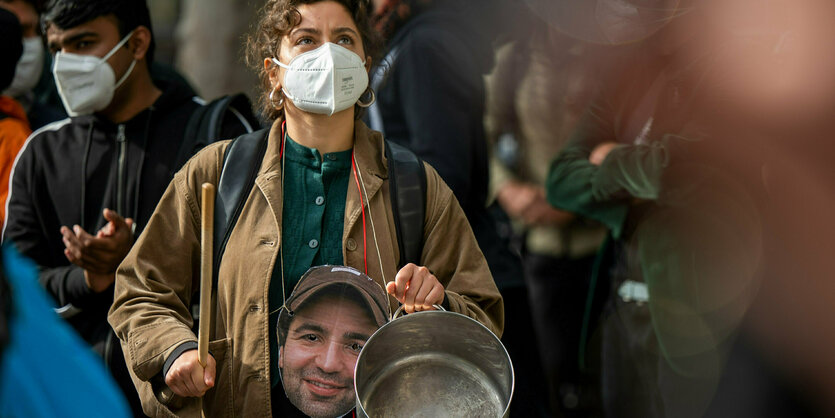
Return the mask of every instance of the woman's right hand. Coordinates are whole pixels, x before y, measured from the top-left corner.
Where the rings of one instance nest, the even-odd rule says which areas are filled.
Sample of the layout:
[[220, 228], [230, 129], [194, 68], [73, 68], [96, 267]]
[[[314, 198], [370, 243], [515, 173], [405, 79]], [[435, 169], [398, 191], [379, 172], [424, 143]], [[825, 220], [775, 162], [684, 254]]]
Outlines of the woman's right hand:
[[201, 366], [198, 360], [198, 352], [196, 349], [183, 352], [172, 364], [165, 377], [165, 383], [175, 394], [185, 397], [198, 397], [202, 396], [214, 385], [216, 369], [216, 365], [215, 360], [210, 353], [207, 357], [207, 364], [205, 368]]

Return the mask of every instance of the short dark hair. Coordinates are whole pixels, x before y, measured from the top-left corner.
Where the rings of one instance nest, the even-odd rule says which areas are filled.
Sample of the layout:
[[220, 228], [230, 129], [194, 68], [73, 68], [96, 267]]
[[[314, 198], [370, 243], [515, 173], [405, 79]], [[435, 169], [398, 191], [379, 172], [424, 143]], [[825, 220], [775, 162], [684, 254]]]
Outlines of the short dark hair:
[[155, 44], [149, 11], [146, 0], [52, 0], [42, 16], [42, 28], [44, 34], [49, 25], [54, 25], [62, 30], [66, 30], [80, 25], [102, 16], [113, 16], [117, 22], [120, 36], [124, 37], [131, 31], [140, 26], [145, 26], [151, 33], [151, 41], [146, 54], [146, 62], [149, 68], [154, 59]]
[[0, 9], [0, 64], [0, 92], [12, 84], [14, 78], [16, 67], [22, 53], [23, 48], [22, 41], [22, 28], [17, 16], [13, 13], [5, 9]]

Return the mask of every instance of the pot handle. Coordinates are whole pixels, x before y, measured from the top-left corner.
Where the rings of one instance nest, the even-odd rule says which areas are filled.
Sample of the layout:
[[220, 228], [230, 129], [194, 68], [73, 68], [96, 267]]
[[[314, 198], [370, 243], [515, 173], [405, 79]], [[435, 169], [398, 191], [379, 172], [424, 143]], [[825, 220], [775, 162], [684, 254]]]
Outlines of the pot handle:
[[[401, 313], [403, 313], [403, 305], [400, 305], [394, 313], [391, 319], [392, 321], [400, 316]], [[441, 306], [442, 305], [436, 304], [431, 305], [437, 310], [442, 311], [447, 311]]]

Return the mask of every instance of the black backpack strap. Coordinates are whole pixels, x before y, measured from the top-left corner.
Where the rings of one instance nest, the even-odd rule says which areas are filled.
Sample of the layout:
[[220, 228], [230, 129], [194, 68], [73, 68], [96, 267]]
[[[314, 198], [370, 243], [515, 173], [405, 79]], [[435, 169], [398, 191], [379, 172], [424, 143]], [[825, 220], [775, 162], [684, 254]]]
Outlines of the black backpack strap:
[[418, 156], [408, 149], [391, 141], [385, 140], [385, 153], [388, 164], [390, 192], [392, 199], [392, 209], [397, 234], [400, 257], [398, 269], [410, 262], [419, 265], [423, 246], [423, 234], [426, 205], [426, 191], [427, 187], [425, 170], [423, 162]]
[[215, 200], [214, 216], [214, 235], [213, 243], [214, 247], [213, 270], [213, 289], [217, 288], [219, 265], [229, 238], [253, 186], [267, 148], [269, 129], [264, 129], [234, 138], [225, 151], [222, 169]]
[[[178, 151], [177, 161], [184, 163], [189, 158], [205, 146], [216, 141], [229, 138], [244, 132], [251, 133], [260, 126], [258, 120], [253, 114], [250, 101], [243, 93], [223, 96], [195, 109], [187, 122], [183, 142]], [[229, 135], [230, 131], [235, 134]]]
[[[213, 289], [217, 287], [219, 265], [230, 235], [252, 188], [265, 153], [269, 128], [244, 135], [233, 140], [226, 150], [215, 203]], [[401, 257], [399, 268], [410, 262], [419, 265], [423, 244], [423, 233], [426, 199], [426, 175], [423, 163], [411, 150], [386, 140], [385, 150], [389, 166], [389, 180], [391, 195], [393, 199], [392, 206]]]

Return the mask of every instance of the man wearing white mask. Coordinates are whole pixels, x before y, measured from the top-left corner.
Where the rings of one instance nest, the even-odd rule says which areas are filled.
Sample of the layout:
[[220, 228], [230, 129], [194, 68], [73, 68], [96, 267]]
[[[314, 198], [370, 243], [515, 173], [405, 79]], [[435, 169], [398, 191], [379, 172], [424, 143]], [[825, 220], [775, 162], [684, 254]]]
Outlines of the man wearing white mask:
[[0, 7], [13, 12], [20, 22], [22, 33], [23, 51], [18, 61], [14, 78], [11, 84], [3, 89], [3, 94], [14, 97], [18, 97], [32, 90], [36, 85], [41, 77], [44, 63], [44, 53], [43, 42], [37, 31], [38, 19], [38, 12], [35, 4], [26, 0], [10, 0], [0, 2]]
[[[191, 154], [191, 143], [187, 138], [187, 126], [200, 101], [189, 87], [175, 82], [152, 79], [149, 70], [154, 48], [149, 12], [145, 0], [56, 0], [44, 11], [43, 22], [49, 50], [55, 54], [53, 71], [57, 88], [69, 118], [47, 125], [32, 134], [17, 158], [12, 171], [3, 240], [12, 242], [22, 254], [33, 259], [40, 266], [40, 282], [55, 299], [57, 310], [102, 357], [130, 400], [136, 414], [141, 411], [136, 393], [130, 380], [118, 342], [106, 321], [107, 311], [112, 302], [116, 269], [145, 225], [173, 175]], [[244, 132], [244, 125], [230, 125], [224, 135], [235, 136]]]

